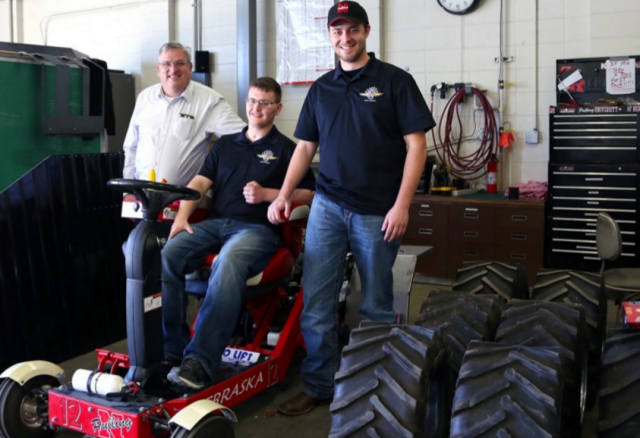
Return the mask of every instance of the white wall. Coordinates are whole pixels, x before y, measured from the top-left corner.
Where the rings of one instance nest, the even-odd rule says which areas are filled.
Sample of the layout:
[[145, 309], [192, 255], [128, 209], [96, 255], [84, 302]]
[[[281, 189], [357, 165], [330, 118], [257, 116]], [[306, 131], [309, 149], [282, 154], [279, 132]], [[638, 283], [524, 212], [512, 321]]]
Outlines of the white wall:
[[[504, 56], [514, 56], [515, 62], [506, 65], [504, 81], [515, 84], [504, 89], [503, 118], [516, 132], [516, 141], [508, 153], [505, 177], [513, 182], [547, 179], [546, 166], [548, 159], [548, 107], [555, 102], [555, 59], [595, 56], [640, 55], [640, 0], [502, 0], [506, 22], [504, 34]], [[155, 70], [157, 49], [165, 42], [173, 38], [193, 47], [193, 0], [69, 0], [62, 2], [47, 0], [14, 0], [14, 7], [20, 14], [16, 17], [18, 42], [45, 44], [72, 47], [93, 57], [106, 60], [111, 68], [120, 69], [135, 74], [137, 91], [158, 81]], [[498, 64], [493, 61], [499, 54], [499, 32], [500, 0], [481, 0], [478, 10], [464, 16], [453, 16], [443, 11], [435, 0], [361, 0], [371, 18], [372, 30], [367, 49], [376, 51], [380, 58], [406, 69], [413, 74], [428, 102], [430, 86], [438, 82], [471, 82], [479, 88], [486, 89], [492, 102], [497, 103]], [[236, 0], [203, 0], [203, 48], [214, 54], [213, 85], [236, 107]], [[258, 0], [258, 74], [276, 76], [275, 36], [275, 0]], [[284, 109], [277, 122], [282, 131], [291, 136], [308, 86], [286, 86], [284, 92]], [[0, 40], [8, 40], [8, 0], [0, 0]], [[524, 132], [536, 127], [540, 130], [540, 144], [532, 145], [524, 144]], [[435, 115], [437, 119], [444, 102], [437, 99]]]

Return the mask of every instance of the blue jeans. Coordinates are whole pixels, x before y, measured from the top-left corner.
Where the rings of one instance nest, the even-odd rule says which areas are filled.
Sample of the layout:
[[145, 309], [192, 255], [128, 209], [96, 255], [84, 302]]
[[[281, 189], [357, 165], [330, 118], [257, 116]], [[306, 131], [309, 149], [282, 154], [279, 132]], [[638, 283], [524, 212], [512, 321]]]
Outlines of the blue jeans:
[[[241, 306], [241, 293], [246, 287], [246, 280], [264, 269], [273, 255], [282, 244], [279, 232], [269, 226], [224, 219], [213, 219], [191, 225], [195, 234], [181, 232], [169, 241], [162, 252], [162, 300], [164, 348], [166, 357], [175, 359], [196, 358], [212, 378], [220, 365], [223, 352], [233, 334]], [[186, 319], [187, 297], [185, 291], [185, 275], [196, 270], [207, 255], [212, 253], [220, 254], [213, 265], [206, 293], [198, 315], [193, 337], [190, 341], [190, 331]]]
[[311, 209], [306, 235], [303, 270], [304, 306], [301, 318], [301, 327], [308, 354], [302, 364], [302, 375], [305, 393], [317, 398], [328, 398], [333, 395], [334, 375], [339, 368], [340, 356], [338, 349], [338, 297], [342, 282], [342, 270], [348, 248], [350, 247], [361, 279], [363, 296], [362, 304], [359, 312], [363, 320], [391, 323], [395, 320], [393, 305], [393, 279], [392, 270], [400, 245], [400, 239], [385, 243], [382, 230], [383, 216], [357, 214], [344, 209], [320, 193], [316, 193]]

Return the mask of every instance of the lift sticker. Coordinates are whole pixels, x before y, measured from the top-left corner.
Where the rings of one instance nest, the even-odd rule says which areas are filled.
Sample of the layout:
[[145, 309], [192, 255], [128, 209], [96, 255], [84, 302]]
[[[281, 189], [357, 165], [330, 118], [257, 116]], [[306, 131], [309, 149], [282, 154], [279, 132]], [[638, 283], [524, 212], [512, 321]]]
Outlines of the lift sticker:
[[144, 313], [146, 313], [162, 307], [162, 293], [158, 293], [151, 296], [144, 298]]
[[257, 362], [260, 357], [260, 354], [255, 352], [250, 352], [239, 349], [231, 348], [226, 348], [223, 354], [222, 359], [223, 362], [240, 364], [243, 365], [249, 365]]

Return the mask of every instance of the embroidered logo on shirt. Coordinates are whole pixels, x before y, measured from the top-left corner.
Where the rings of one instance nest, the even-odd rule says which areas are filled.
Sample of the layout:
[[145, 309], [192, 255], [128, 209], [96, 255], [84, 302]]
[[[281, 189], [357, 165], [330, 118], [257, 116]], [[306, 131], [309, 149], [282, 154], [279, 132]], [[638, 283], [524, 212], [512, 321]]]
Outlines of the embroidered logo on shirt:
[[384, 93], [379, 92], [377, 88], [375, 87], [369, 87], [364, 93], [360, 93], [360, 95], [366, 97], [365, 102], [376, 102], [375, 97], [378, 97], [383, 95]]
[[261, 159], [260, 163], [269, 164], [271, 160], [272, 161], [277, 160], [277, 157], [274, 156], [273, 152], [269, 150], [266, 150], [260, 154], [256, 155]]

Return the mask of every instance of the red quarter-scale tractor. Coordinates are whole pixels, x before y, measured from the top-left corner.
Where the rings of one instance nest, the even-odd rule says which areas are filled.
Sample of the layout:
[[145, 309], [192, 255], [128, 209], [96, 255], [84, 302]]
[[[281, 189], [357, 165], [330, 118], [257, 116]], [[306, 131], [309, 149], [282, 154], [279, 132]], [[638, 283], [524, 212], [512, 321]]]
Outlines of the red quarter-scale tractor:
[[127, 279], [126, 293], [128, 354], [97, 350], [98, 364], [95, 370], [77, 370], [70, 382], [63, 384], [64, 372], [58, 365], [43, 361], [32, 361], [14, 365], [0, 374], [0, 434], [5, 438], [38, 438], [51, 436], [57, 429], [66, 429], [101, 438], [150, 438], [165, 437], [178, 438], [233, 437], [235, 416], [229, 408], [276, 384], [284, 378], [296, 349], [301, 343], [299, 319], [302, 308], [302, 288], [290, 286], [291, 274], [302, 247], [302, 230], [306, 225], [309, 206], [296, 206], [282, 229], [284, 245], [275, 255], [263, 272], [249, 280], [243, 299], [246, 304], [245, 319], [249, 321], [239, 344], [233, 344], [225, 351], [223, 364], [213, 384], [198, 391], [169, 383], [166, 378], [169, 369], [163, 362], [162, 321], [160, 285], [160, 255], [167, 233], [167, 225], [157, 219], [175, 212], [176, 201], [198, 199], [199, 193], [184, 187], [146, 181], [119, 179], [109, 181], [108, 185], [117, 191], [135, 193], [139, 199], [139, 212], [142, 218], [130, 234], [124, 247]]

